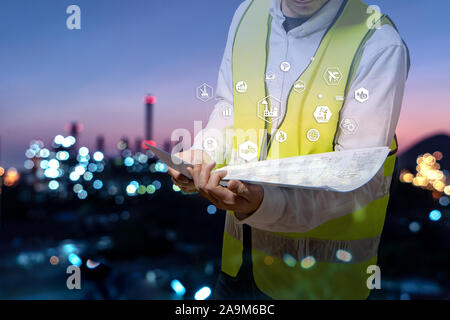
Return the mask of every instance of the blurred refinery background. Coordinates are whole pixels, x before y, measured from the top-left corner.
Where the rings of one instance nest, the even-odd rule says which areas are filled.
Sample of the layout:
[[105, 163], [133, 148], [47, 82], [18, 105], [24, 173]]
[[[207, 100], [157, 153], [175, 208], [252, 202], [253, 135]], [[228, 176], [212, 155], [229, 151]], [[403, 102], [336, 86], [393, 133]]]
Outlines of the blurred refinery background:
[[[167, 138], [173, 129], [190, 126], [190, 119], [206, 120], [211, 110], [192, 93], [203, 81], [212, 84], [216, 79], [231, 19], [241, 0], [221, 1], [136, 1], [76, 0], [82, 11], [82, 30], [66, 29], [66, 9], [73, 1], [2, 0], [0, 14], [1, 45], [0, 56], [0, 292], [0, 299], [207, 299], [219, 271], [224, 215], [200, 196], [184, 194], [174, 186], [166, 173], [168, 168], [143, 147], [143, 141], [158, 142], [158, 146], [169, 151], [174, 145]], [[435, 0], [434, 7], [425, 2], [374, 0], [370, 3], [378, 6], [394, 20], [411, 52], [412, 63], [401, 117], [397, 130], [401, 152], [379, 252], [382, 289], [372, 291], [371, 299], [450, 299], [450, 196], [449, 75], [448, 42], [444, 41], [449, 1]], [[72, 264], [81, 267], [81, 290], [68, 290], [66, 268]], [[144, 128], [138, 125], [142, 115], [139, 96], [149, 88], [161, 99], [151, 95], [144, 96]], [[287, 256], [286, 263], [293, 267], [302, 267]], [[156, 117], [158, 130], [151, 129]]]
[[[104, 153], [104, 137], [98, 135], [94, 151], [77, 143], [83, 126], [75, 122], [68, 124], [65, 131], [56, 135], [49, 146], [40, 140], [33, 140], [25, 151], [23, 168], [0, 168], [1, 195], [0, 274], [0, 299], [208, 299], [220, 268], [221, 243], [224, 215], [216, 207], [197, 195], [186, 195], [168, 178], [166, 165], [158, 161], [151, 152], [145, 149], [143, 142], [155, 144], [152, 138], [152, 111], [156, 98], [149, 95], [145, 97], [145, 119], [144, 140], [137, 139], [133, 145], [125, 136], [117, 143], [116, 154], [108, 157]], [[436, 135], [420, 142], [399, 156], [386, 223], [379, 254], [379, 264], [382, 271], [382, 290], [373, 291], [371, 299], [448, 299], [450, 295], [450, 210], [450, 172], [445, 168], [450, 168], [450, 136]], [[66, 286], [66, 269], [71, 263], [82, 269], [82, 290], [68, 290]], [[169, 152], [174, 143], [168, 140], [163, 147]], [[289, 260], [291, 267], [302, 267]]]
[[[214, 284], [219, 265], [220, 248], [223, 226], [223, 215], [218, 213], [216, 207], [198, 196], [184, 194], [171, 181], [167, 173], [167, 166], [156, 159], [152, 153], [144, 148], [143, 141], [155, 145], [152, 139], [152, 110], [157, 98], [149, 95], [145, 97], [145, 140], [138, 139], [132, 145], [125, 136], [117, 144], [116, 155], [107, 158], [103, 152], [104, 136], [97, 137], [96, 150], [78, 145], [78, 138], [82, 131], [82, 125], [75, 122], [67, 125], [66, 134], [56, 134], [50, 145], [45, 145], [43, 141], [33, 140], [24, 152], [24, 165], [21, 169], [0, 167], [1, 190], [0, 277], [0, 299], [56, 299], [63, 298], [86, 299], [154, 299], [207, 298]], [[67, 276], [65, 272], [69, 263], [82, 268], [82, 290], [68, 290], [65, 283]], [[173, 143], [167, 141], [163, 147], [169, 152]]]

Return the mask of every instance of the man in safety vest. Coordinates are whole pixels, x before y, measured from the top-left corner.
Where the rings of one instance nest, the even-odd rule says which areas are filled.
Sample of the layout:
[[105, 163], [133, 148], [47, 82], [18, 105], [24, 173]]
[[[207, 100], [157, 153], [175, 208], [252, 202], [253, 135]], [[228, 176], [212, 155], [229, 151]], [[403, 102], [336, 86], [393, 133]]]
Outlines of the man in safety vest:
[[[252, 299], [365, 299], [369, 296], [368, 269], [377, 264], [377, 252], [386, 212], [397, 147], [394, 135], [400, 111], [409, 65], [409, 53], [391, 20], [359, 0], [247, 0], [239, 6], [232, 21], [218, 79], [216, 94], [218, 101], [206, 127], [196, 137], [192, 149], [180, 155], [187, 160], [204, 159], [190, 171], [192, 181], [170, 168], [169, 173], [176, 184], [186, 192], [198, 192], [219, 208], [227, 210], [222, 251], [222, 271], [217, 283], [214, 298], [221, 299], [247, 298]], [[391, 152], [382, 168], [372, 180], [359, 189], [345, 193], [246, 184], [240, 181], [230, 181], [226, 187], [220, 185], [224, 172], [213, 172], [214, 168], [232, 163], [282, 158], [311, 154], [378, 146], [390, 146]], [[253, 158], [240, 159], [238, 149], [244, 143]], [[226, 137], [229, 130], [233, 131], [233, 139]]]

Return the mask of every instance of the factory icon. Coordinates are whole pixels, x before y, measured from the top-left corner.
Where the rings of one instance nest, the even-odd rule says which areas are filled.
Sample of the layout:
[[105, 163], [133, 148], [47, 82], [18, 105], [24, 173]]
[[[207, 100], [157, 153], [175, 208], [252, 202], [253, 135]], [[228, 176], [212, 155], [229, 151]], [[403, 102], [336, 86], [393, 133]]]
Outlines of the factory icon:
[[257, 112], [258, 117], [270, 123], [274, 120], [280, 117], [281, 111], [281, 102], [277, 99], [271, 96], [268, 96], [258, 102], [257, 108], [258, 110], [258, 114]]

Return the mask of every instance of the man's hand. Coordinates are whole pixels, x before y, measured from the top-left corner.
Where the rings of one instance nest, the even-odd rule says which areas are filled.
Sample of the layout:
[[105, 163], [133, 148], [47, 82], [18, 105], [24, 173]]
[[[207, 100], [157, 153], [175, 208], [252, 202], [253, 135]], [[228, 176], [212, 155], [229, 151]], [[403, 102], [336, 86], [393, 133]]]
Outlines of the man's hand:
[[[183, 192], [188, 193], [193, 193], [197, 191], [194, 184], [193, 180], [189, 179], [178, 171], [173, 169], [169, 167], [168, 169], [168, 173], [171, 177], [174, 184], [178, 186]], [[190, 163], [195, 164], [207, 163], [211, 161], [209, 155], [201, 150], [189, 150], [187, 151], [181, 152], [175, 155], [177, 156], [185, 161]]]
[[215, 172], [211, 174], [212, 169], [216, 166], [215, 162], [211, 162], [209, 163], [197, 164], [192, 168], [187, 168], [192, 177], [195, 188], [203, 196], [213, 203], [218, 208], [224, 210], [233, 210], [238, 218], [242, 219], [256, 211], [263, 200], [264, 194], [263, 188], [257, 185], [248, 184], [237, 180], [230, 180], [226, 188], [218, 184], [225, 176], [227, 172], [223, 171]]

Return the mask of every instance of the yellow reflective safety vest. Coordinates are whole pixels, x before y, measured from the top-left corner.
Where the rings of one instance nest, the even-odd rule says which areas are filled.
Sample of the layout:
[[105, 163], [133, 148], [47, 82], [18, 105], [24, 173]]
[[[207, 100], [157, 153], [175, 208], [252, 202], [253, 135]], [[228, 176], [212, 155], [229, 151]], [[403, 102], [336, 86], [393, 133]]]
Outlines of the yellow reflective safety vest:
[[[335, 19], [323, 38], [309, 66], [299, 77], [288, 97], [286, 114], [279, 128], [287, 134], [288, 139], [281, 144], [266, 133], [271, 131], [271, 124], [256, 115], [261, 101], [267, 98], [265, 107], [273, 105], [265, 84], [266, 63], [270, 50], [269, 46], [271, 19], [269, 9], [271, 0], [253, 0], [242, 17], [235, 35], [233, 47], [233, 87], [242, 80], [248, 84], [245, 94], [234, 91], [234, 154], [241, 143], [250, 141], [257, 146], [259, 160], [281, 158], [334, 151], [335, 141], [340, 121], [340, 111], [344, 102], [341, 97], [346, 97], [348, 88], [360, 58], [363, 45], [374, 31], [367, 13], [367, 5], [358, 0], [345, 1]], [[377, 263], [378, 246], [384, 223], [389, 197], [388, 192], [384, 197], [374, 200], [363, 208], [327, 222], [307, 232], [299, 233], [280, 233], [251, 228], [251, 257], [253, 278], [259, 290], [275, 299], [365, 299], [369, 296], [367, 267]], [[222, 271], [232, 277], [236, 277], [243, 263], [244, 236], [243, 225], [237, 224], [233, 212], [228, 211], [226, 217], [222, 256]], [[395, 140], [390, 147], [392, 151], [384, 165], [384, 173], [388, 185], [394, 169], [396, 146]], [[328, 122], [318, 123], [313, 115], [318, 106], [327, 106], [333, 115]], [[327, 81], [328, 71], [338, 70], [341, 76], [340, 81], [331, 85]], [[380, 15], [379, 23], [392, 24], [388, 17]], [[263, 131], [263, 135], [253, 133]], [[318, 93], [323, 95], [319, 101]]]

